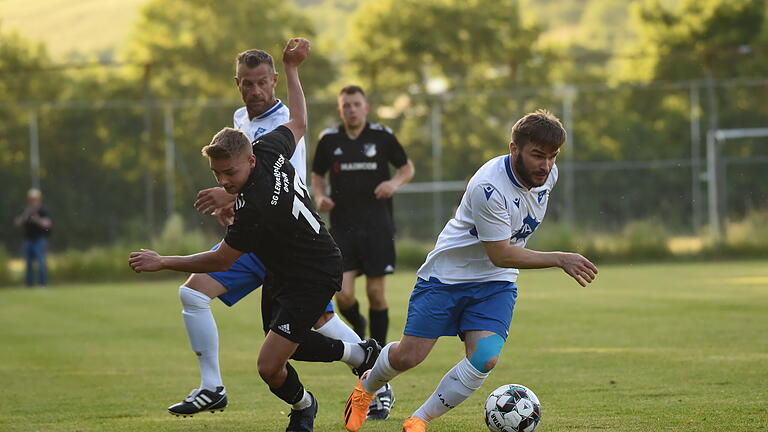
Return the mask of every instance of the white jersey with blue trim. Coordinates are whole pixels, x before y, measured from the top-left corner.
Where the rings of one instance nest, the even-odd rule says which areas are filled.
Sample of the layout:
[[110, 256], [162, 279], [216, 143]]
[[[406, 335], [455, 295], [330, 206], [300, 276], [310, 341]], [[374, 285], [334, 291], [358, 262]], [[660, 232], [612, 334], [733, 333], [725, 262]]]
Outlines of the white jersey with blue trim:
[[[234, 128], [243, 132], [248, 136], [249, 140], [253, 141], [258, 137], [273, 130], [279, 126], [289, 121], [290, 117], [289, 108], [278, 99], [276, 104], [260, 116], [250, 119], [246, 107], [241, 107], [234, 112]], [[289, 159], [296, 172], [306, 184], [306, 149], [303, 136], [297, 144], [293, 156]]]
[[446, 225], [439, 236], [435, 247], [417, 273], [418, 277], [427, 280], [435, 278], [444, 283], [450, 284], [472, 282], [504, 281], [515, 282], [519, 269], [497, 267], [490, 261], [482, 242], [489, 241], [509, 240], [511, 245], [523, 247], [544, 218], [550, 193], [557, 180], [558, 168], [553, 167], [544, 185], [530, 189], [523, 186], [512, 171], [510, 155], [496, 157], [484, 164], [469, 181], [466, 191], [454, 216]]

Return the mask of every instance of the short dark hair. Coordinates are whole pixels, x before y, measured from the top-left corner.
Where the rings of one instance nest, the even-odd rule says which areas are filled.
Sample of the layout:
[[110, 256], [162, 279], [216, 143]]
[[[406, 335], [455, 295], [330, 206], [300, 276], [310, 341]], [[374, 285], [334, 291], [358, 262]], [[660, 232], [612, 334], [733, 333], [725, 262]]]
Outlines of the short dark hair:
[[511, 135], [512, 142], [520, 149], [532, 142], [543, 147], [548, 150], [553, 151], [559, 148], [565, 143], [567, 136], [566, 132], [559, 119], [550, 112], [544, 109], [540, 109], [528, 114], [518, 120], [512, 128]]
[[255, 68], [262, 64], [267, 64], [273, 74], [275, 71], [274, 62], [272, 56], [263, 50], [255, 49], [252, 49], [245, 51], [238, 54], [236, 60], [236, 66], [243, 64], [249, 68]]
[[340, 96], [343, 94], [349, 95], [353, 95], [354, 94], [359, 93], [364, 97], [366, 96], [364, 91], [361, 86], [353, 85], [347, 85], [340, 90], [339, 95]]
[[252, 150], [250, 142], [246, 135], [241, 131], [229, 127], [225, 127], [216, 134], [212, 139], [210, 144], [203, 147], [201, 151], [203, 155], [215, 160], [228, 159], [240, 154], [250, 154]]

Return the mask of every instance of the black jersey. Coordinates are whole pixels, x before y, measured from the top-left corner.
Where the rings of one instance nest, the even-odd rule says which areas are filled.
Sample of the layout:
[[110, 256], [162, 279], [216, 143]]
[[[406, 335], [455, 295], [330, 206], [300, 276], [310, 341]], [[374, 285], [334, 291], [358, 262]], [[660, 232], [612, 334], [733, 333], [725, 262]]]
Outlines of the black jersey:
[[408, 159], [402, 146], [390, 129], [375, 123], [367, 123], [360, 135], [355, 139], [350, 139], [343, 126], [323, 131], [315, 153], [312, 169], [315, 174], [323, 175], [330, 170], [331, 197], [335, 204], [331, 214], [331, 222], [335, 229], [340, 226], [361, 225], [368, 223], [381, 223], [383, 216], [390, 224], [392, 217], [392, 199], [376, 199], [374, 189], [382, 182], [390, 179], [389, 163], [398, 168], [406, 164]]
[[285, 126], [280, 126], [271, 132], [257, 138], [252, 145], [257, 162], [246, 184], [235, 201], [235, 218], [233, 224], [228, 227], [225, 240], [228, 245], [242, 252], [253, 252], [261, 259], [269, 271], [279, 278], [326, 283], [331, 282], [340, 290], [342, 266], [341, 253], [314, 208], [308, 190], [288, 160], [295, 150], [294, 134]]
[[[24, 238], [27, 240], [33, 241], [50, 235], [50, 228], [44, 228], [34, 221], [33, 221], [29, 215], [22, 223], [24, 234]], [[49, 214], [45, 207], [41, 206], [34, 210], [32, 214], [40, 218], [50, 218]]]

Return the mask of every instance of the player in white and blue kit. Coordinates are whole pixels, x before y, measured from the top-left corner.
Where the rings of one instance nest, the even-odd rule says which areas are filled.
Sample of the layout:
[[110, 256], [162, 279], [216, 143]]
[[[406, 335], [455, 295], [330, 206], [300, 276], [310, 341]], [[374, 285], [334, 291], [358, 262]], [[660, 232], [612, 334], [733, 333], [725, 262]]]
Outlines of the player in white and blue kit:
[[559, 267], [584, 286], [595, 278], [598, 269], [588, 260], [576, 253], [531, 251], [524, 246], [543, 220], [551, 191], [557, 180], [556, 156], [567, 137], [559, 119], [542, 110], [524, 116], [513, 126], [509, 154], [491, 159], [480, 168], [469, 182], [459, 208], [440, 234], [435, 247], [417, 273], [418, 279], [410, 299], [407, 321], [401, 341], [388, 344], [382, 351], [373, 368], [360, 379], [345, 408], [344, 423], [349, 431], [358, 431], [364, 423], [369, 402], [378, 389], [399, 374], [416, 366], [424, 360], [440, 336], [459, 336], [466, 344], [466, 356], [444, 376], [434, 393], [403, 425], [404, 432], [425, 431], [427, 423], [461, 403], [480, 387], [496, 363], [507, 337], [517, 296], [516, 281], [520, 268], [536, 268]]
[[[265, 267], [261, 260], [251, 252], [239, 258], [228, 271], [204, 274], [192, 274], [180, 288], [180, 298], [183, 308], [183, 318], [191, 346], [198, 358], [201, 376], [200, 386], [192, 391], [184, 400], [167, 408], [171, 414], [185, 416], [204, 411], [220, 410], [227, 406], [227, 397], [220, 372], [218, 350], [218, 330], [209, 304], [213, 298], [217, 298], [230, 307], [263, 284], [267, 290]], [[235, 111], [233, 120], [235, 128], [245, 133], [251, 143], [258, 137], [289, 121], [290, 115], [288, 107], [275, 97], [274, 91], [278, 78], [272, 57], [264, 51], [253, 49], [237, 55], [235, 82], [245, 105]], [[230, 224], [234, 211], [233, 205], [236, 195], [229, 194], [220, 186], [199, 191], [194, 207], [203, 213], [213, 213], [220, 224], [226, 226]], [[357, 334], [333, 313], [333, 302], [326, 307], [326, 312], [315, 325], [315, 329], [324, 336], [346, 342], [356, 344], [361, 342]], [[303, 137], [298, 143], [290, 161], [297, 175], [306, 183], [306, 149]], [[345, 345], [341, 360], [356, 363], [360, 354], [367, 358], [373, 343], [363, 344], [361, 351]], [[316, 355], [306, 356], [307, 351], [312, 351], [312, 342], [306, 342], [297, 352], [297, 360], [331, 361], [331, 358]], [[262, 308], [271, 311], [269, 307], [270, 295], [262, 295]], [[263, 316], [265, 332], [271, 317]]]

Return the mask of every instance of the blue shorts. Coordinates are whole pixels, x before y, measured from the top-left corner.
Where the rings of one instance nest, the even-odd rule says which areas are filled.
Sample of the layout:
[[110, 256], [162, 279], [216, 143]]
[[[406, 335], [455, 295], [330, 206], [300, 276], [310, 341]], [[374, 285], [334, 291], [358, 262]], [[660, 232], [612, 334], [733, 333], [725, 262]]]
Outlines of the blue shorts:
[[517, 288], [514, 282], [501, 281], [452, 284], [445, 284], [432, 277], [428, 282], [419, 277], [410, 298], [408, 313], [404, 334], [419, 337], [435, 339], [441, 336], [453, 336], [458, 335], [463, 338], [464, 332], [475, 330], [490, 331], [500, 335], [506, 340], [511, 322], [517, 295]]
[[[227, 292], [217, 297], [225, 304], [231, 307], [243, 298], [262, 285], [265, 277], [265, 266], [255, 254], [251, 253], [246, 253], [237, 260], [227, 271], [221, 272], [208, 273], [208, 275], [223, 285], [227, 290]], [[332, 299], [326, 308], [325, 312], [334, 312]], [[212, 251], [219, 247], [220, 243], [211, 248]]]

